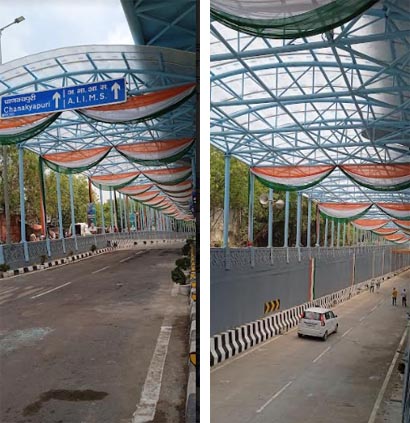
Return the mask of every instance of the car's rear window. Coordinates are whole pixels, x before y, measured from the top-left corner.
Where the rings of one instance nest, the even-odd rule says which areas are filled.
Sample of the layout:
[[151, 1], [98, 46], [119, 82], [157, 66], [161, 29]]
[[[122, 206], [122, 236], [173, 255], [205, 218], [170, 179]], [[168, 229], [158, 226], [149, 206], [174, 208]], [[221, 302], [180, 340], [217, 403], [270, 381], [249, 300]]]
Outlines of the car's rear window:
[[320, 313], [309, 311], [305, 311], [305, 315], [304, 317], [305, 319], [314, 320], [320, 320]]

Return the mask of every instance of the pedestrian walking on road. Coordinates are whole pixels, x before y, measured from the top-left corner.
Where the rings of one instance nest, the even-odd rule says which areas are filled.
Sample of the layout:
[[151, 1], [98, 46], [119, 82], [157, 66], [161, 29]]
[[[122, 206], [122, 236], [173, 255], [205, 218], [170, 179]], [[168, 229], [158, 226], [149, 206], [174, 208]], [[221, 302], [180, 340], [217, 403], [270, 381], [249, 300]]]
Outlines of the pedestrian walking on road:
[[402, 306], [407, 307], [407, 294], [406, 289], [404, 289], [401, 291], [402, 305]]
[[394, 306], [396, 305], [398, 292], [395, 287], [394, 289], [393, 287], [392, 296], [392, 305]]
[[377, 280], [376, 283], [376, 292], [380, 292], [379, 291], [381, 284], [380, 280]]
[[370, 284], [370, 290], [371, 294], [373, 292], [374, 294], [375, 283], [373, 279]]

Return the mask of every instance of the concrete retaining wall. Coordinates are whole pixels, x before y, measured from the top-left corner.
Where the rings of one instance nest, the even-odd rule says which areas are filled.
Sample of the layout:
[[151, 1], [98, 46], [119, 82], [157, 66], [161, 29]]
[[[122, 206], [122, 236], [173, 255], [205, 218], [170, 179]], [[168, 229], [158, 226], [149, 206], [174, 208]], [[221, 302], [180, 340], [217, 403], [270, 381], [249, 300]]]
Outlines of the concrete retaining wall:
[[[234, 328], [215, 335], [210, 339], [210, 365], [213, 366], [227, 359], [237, 355], [254, 346], [272, 337], [286, 332], [297, 325], [304, 310], [309, 307], [318, 306], [329, 308], [348, 300], [354, 296], [366, 291], [368, 289], [370, 280], [362, 282], [319, 298], [311, 302], [307, 302], [302, 304]], [[378, 281], [382, 282], [400, 273], [396, 271], [374, 279]], [[409, 270], [410, 267], [401, 269], [401, 271]]]
[[222, 249], [211, 251], [211, 297], [210, 324], [211, 336], [259, 319], [263, 318], [265, 302], [279, 299], [281, 311], [310, 301], [310, 258], [315, 258], [315, 298], [321, 297], [370, 279], [390, 272], [410, 264], [410, 254], [392, 254], [392, 247], [380, 247], [325, 249], [251, 249], [232, 249], [224, 257]]

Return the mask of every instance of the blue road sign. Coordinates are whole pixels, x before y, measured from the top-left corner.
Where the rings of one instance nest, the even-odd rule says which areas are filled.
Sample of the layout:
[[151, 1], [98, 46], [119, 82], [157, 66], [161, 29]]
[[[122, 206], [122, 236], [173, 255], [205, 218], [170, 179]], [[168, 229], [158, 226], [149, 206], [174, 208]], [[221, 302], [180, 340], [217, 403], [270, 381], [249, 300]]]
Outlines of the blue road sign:
[[121, 78], [92, 83], [22, 94], [6, 96], [1, 97], [1, 118], [9, 118], [51, 112], [57, 112], [67, 110], [85, 108], [110, 104], [125, 102], [127, 98], [126, 92], [125, 79]]

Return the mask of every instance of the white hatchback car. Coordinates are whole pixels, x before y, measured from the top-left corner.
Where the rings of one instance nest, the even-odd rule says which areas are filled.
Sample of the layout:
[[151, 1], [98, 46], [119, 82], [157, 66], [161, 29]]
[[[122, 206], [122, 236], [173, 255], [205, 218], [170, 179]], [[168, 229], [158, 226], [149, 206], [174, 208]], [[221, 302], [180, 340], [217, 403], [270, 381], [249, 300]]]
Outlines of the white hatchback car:
[[321, 337], [325, 341], [330, 334], [338, 332], [338, 320], [336, 315], [329, 309], [321, 308], [317, 307], [313, 307], [305, 310], [299, 322], [298, 329], [298, 336], [301, 337], [305, 335], [308, 336]]

